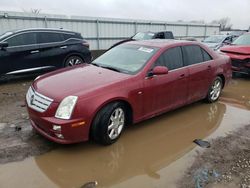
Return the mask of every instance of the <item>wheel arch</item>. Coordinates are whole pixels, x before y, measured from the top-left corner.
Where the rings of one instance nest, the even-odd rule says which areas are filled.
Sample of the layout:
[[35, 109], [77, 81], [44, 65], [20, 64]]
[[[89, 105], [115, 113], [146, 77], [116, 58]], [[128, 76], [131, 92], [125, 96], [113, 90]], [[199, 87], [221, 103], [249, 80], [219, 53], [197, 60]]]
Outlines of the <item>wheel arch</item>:
[[96, 117], [97, 113], [106, 106], [110, 104], [115, 102], [119, 102], [125, 105], [126, 109], [127, 110], [128, 110], [129, 121], [128, 124], [132, 124], [133, 122], [133, 108], [131, 104], [126, 98], [120, 97], [118, 98], [113, 98], [106, 101], [100, 105], [99, 106], [94, 113], [94, 115], [92, 119], [91, 124], [91, 126], [93, 122], [95, 117]]
[[103, 108], [112, 103], [119, 102], [125, 105], [127, 111], [125, 112], [127, 112], [127, 116], [128, 120], [127, 125], [131, 125], [133, 122], [133, 110], [132, 106], [126, 98], [114, 98], [110, 99], [106, 101], [100, 105], [98, 107], [93, 114], [94, 114], [90, 123], [89, 132], [89, 137], [91, 137], [92, 131], [92, 129], [93, 123], [97, 115]]
[[78, 56], [85, 62], [87, 61], [85, 60], [83, 55], [81, 53], [77, 52], [69, 52], [65, 57], [63, 61], [63, 62], [62, 66], [65, 67], [65, 64], [68, 58], [70, 58], [72, 56]]
[[222, 79], [222, 84], [223, 84], [222, 88], [224, 88], [225, 84], [225, 80], [226, 82], [225, 77], [222, 73], [220, 74], [216, 75]]

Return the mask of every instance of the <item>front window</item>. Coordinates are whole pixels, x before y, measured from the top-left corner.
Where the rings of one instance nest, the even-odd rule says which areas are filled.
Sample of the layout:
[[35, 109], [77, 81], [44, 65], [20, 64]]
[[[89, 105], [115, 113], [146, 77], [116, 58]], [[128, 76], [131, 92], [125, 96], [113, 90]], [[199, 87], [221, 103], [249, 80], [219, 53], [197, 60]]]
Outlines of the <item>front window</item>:
[[125, 45], [120, 45], [108, 51], [104, 54], [92, 62], [92, 64], [105, 68], [107, 68], [121, 72], [129, 74], [134, 74], [140, 71], [146, 64], [151, 57], [157, 52], [158, 48], [157, 48], [135, 45], [123, 44]]
[[225, 38], [225, 36], [211, 36], [207, 38], [204, 40], [204, 42], [209, 43], [218, 43], [222, 42]]
[[5, 41], [9, 43], [7, 44], [12, 47], [17, 46], [28, 45], [32, 45], [37, 43], [36, 38], [36, 33], [33, 32], [29, 33], [25, 33], [19, 34], [10, 38]]
[[250, 34], [246, 34], [244, 35], [243, 35], [236, 39], [232, 44], [237, 45], [250, 45]]
[[144, 33], [145, 32], [140, 32], [138, 33], [132, 37], [132, 39], [137, 40], [148, 40], [154, 38], [155, 34], [153, 33], [148, 32]]

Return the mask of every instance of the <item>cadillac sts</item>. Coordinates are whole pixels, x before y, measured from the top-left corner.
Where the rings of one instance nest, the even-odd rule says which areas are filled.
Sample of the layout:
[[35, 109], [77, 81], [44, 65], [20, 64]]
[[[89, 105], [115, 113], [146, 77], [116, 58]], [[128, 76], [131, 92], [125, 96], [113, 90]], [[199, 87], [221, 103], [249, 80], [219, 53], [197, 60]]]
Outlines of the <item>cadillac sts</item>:
[[69, 67], [46, 74], [38, 78], [33, 82], [26, 95], [26, 101], [31, 123], [35, 130], [50, 140], [58, 143], [65, 144], [75, 143], [85, 141], [92, 139], [99, 143], [107, 145], [115, 142], [121, 135], [126, 125], [131, 125], [177, 108], [203, 99], [210, 103], [217, 101], [223, 88], [229, 81], [232, 75], [231, 68], [231, 61], [229, 57], [215, 52], [204, 45], [198, 42], [157, 39], [158, 40], [136, 41], [128, 42], [113, 48], [92, 62], [91, 64], [79, 65], [75, 67]]

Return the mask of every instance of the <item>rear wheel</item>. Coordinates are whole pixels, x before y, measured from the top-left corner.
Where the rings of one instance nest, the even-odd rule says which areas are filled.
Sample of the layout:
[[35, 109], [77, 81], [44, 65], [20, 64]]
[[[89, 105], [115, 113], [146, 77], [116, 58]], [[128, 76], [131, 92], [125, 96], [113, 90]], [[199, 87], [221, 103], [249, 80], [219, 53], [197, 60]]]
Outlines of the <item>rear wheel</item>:
[[216, 78], [213, 83], [210, 87], [206, 98], [209, 103], [212, 103], [218, 100], [220, 96], [222, 90], [223, 84], [222, 79], [220, 77], [216, 77]]
[[122, 132], [127, 121], [127, 117], [126, 110], [125, 106], [121, 103], [119, 102], [115, 102], [109, 104], [105, 107], [99, 111], [94, 120], [92, 127], [91, 134], [93, 139], [97, 142], [104, 145], [108, 145], [113, 143], [117, 141], [120, 136]]
[[65, 63], [65, 67], [68, 67], [84, 63], [84, 61], [80, 56], [74, 55], [75, 56], [70, 56], [70, 57], [66, 59]]

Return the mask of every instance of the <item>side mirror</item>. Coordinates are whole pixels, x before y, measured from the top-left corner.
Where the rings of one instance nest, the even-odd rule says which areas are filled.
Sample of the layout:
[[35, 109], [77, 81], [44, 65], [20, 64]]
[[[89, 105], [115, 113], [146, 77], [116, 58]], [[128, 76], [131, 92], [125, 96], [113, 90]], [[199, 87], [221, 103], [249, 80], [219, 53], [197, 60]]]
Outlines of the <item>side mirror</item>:
[[7, 47], [8, 47], [8, 43], [6, 42], [0, 42], [0, 48], [1, 50]]
[[156, 75], [161, 75], [168, 74], [168, 70], [169, 71], [167, 67], [163, 66], [157, 66], [155, 67], [154, 67], [152, 71], [149, 72], [148, 76], [150, 77]]
[[231, 41], [230, 40], [226, 40], [222, 43], [227, 45], [231, 44]]

